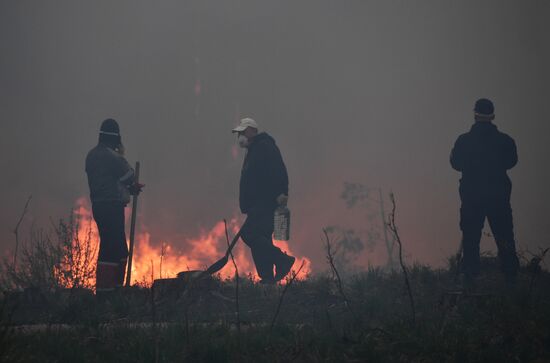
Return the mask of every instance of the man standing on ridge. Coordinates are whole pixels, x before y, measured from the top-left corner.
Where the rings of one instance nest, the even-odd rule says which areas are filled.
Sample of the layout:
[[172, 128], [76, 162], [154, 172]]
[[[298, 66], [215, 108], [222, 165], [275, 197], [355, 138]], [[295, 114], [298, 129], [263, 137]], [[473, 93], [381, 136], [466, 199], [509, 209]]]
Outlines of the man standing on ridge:
[[140, 192], [143, 185], [136, 182], [134, 172], [124, 157], [124, 149], [121, 139], [119, 126], [114, 119], [106, 119], [101, 125], [98, 144], [88, 154], [86, 160], [86, 169], [92, 205], [93, 216], [98, 227], [100, 238], [100, 244], [96, 275], [96, 293], [99, 295], [106, 292], [113, 291], [123, 285], [128, 255], [128, 248], [126, 242], [124, 208], [130, 200], [130, 194], [136, 195]]
[[450, 162], [455, 170], [462, 172], [459, 191], [462, 204], [460, 211], [460, 225], [463, 235], [462, 241], [463, 249], [463, 263], [462, 267], [466, 283], [472, 283], [479, 273], [480, 265], [480, 257], [479, 252], [481, 235], [485, 219], [487, 218], [498, 248], [498, 255], [502, 269], [508, 282], [514, 282], [519, 266], [519, 262], [517, 257], [513, 229], [512, 210], [510, 201], [511, 193], [511, 181], [507, 174], [507, 170], [513, 168], [517, 162], [516, 144], [510, 136], [499, 131], [492, 121], [495, 119], [493, 103], [487, 99], [479, 99], [475, 104], [474, 112], [475, 122], [470, 131], [460, 136], [456, 141], [451, 153]]
[[[280, 152], [273, 138], [265, 132], [259, 133], [257, 124], [252, 118], [244, 118], [232, 132], [238, 134], [238, 142], [240, 146], [247, 149], [241, 172], [239, 201], [242, 213], [247, 214], [247, 218], [241, 230], [241, 237], [250, 248], [255, 265], [262, 284], [272, 284], [284, 278], [290, 271], [296, 259], [284, 253], [277, 247], [273, 245], [272, 237], [274, 229], [274, 211], [278, 206], [286, 205], [288, 198], [288, 178], [287, 171]], [[274, 265], [276, 270], [275, 276], [273, 269]]]

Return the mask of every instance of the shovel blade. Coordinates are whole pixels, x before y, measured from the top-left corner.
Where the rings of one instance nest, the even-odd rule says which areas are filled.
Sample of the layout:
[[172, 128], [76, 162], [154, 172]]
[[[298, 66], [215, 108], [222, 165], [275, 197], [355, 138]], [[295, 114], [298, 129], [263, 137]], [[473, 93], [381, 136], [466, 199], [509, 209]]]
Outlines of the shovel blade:
[[229, 256], [233, 248], [238, 241], [241, 235], [242, 226], [241, 228], [234, 237], [231, 243], [230, 243], [226, 253], [225, 256], [210, 266], [204, 273], [207, 274], [213, 274], [219, 271], [220, 270], [227, 264]]
[[228, 260], [228, 256], [225, 256], [210, 266], [206, 271], [207, 274], [213, 274], [219, 271], [220, 270], [227, 264]]

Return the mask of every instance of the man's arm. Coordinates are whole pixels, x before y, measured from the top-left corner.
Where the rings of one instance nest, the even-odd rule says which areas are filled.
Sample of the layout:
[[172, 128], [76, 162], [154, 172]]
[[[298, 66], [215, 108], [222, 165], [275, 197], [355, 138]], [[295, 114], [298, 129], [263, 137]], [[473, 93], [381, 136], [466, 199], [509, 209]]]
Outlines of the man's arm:
[[129, 164], [125, 158], [121, 155], [114, 151], [112, 151], [112, 170], [115, 176], [119, 178], [120, 183], [126, 186], [130, 186], [135, 184], [135, 173], [133, 169]]
[[462, 137], [459, 137], [456, 141], [450, 155], [450, 163], [453, 168], [454, 169], [462, 172], [464, 168], [464, 155], [462, 143]]
[[280, 151], [277, 146], [274, 145], [268, 149], [269, 169], [269, 176], [272, 181], [274, 188], [274, 192], [276, 198], [281, 194], [288, 195], [288, 175], [287, 170], [281, 155]]
[[518, 162], [517, 149], [515, 142], [512, 138], [508, 136], [507, 139], [508, 139], [505, 151], [503, 156], [504, 160], [504, 167], [508, 170], [514, 167], [517, 163]]

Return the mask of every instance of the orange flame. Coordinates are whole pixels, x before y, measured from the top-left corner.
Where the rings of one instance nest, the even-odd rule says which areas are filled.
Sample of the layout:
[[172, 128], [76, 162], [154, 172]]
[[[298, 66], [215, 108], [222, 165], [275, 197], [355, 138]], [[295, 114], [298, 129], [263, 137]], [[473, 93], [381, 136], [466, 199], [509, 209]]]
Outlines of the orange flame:
[[95, 286], [95, 279], [96, 263], [99, 245], [99, 234], [86, 198], [80, 197], [76, 202], [69, 223], [60, 222], [58, 233], [62, 243], [63, 253], [61, 261], [53, 267], [53, 273], [60, 286], [67, 288], [81, 287], [92, 288]]
[[[227, 249], [227, 244], [224, 221], [219, 221], [210, 230], [202, 231], [198, 237], [185, 239], [183, 245], [184, 249], [179, 248], [171, 241], [162, 241], [160, 246], [154, 246], [151, 242], [151, 237], [149, 233], [143, 232], [136, 235], [132, 268], [132, 282], [149, 286], [154, 279], [161, 278], [175, 278], [178, 272], [189, 270], [203, 270], [223, 256]], [[241, 277], [248, 276], [254, 280], [258, 279], [249, 250], [243, 243], [238, 243], [232, 251]], [[82, 216], [91, 218], [91, 209], [86, 198], [78, 198], [75, 212]], [[300, 274], [301, 279], [311, 272], [311, 261], [304, 257], [298, 257], [293, 269], [298, 269], [303, 262], [304, 266]], [[235, 271], [231, 259], [219, 273], [222, 278], [233, 278]], [[227, 222], [227, 227], [230, 234], [229, 239], [239, 230], [239, 219], [235, 217]], [[92, 218], [91, 243], [99, 247], [99, 236], [96, 225]], [[281, 241], [273, 241], [278, 247], [292, 255], [287, 242]], [[78, 236], [82, 237], [88, 236], [89, 230], [85, 225], [79, 225]]]

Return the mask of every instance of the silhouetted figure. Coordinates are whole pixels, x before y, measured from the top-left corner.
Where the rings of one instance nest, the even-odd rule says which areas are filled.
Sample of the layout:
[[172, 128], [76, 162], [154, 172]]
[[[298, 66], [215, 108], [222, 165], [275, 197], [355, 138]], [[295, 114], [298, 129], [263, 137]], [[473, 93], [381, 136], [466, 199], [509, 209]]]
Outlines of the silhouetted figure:
[[98, 295], [103, 292], [110, 291], [123, 285], [128, 255], [125, 232], [125, 220], [124, 209], [130, 199], [130, 194], [138, 194], [142, 186], [135, 181], [134, 171], [123, 156], [124, 149], [122, 144], [118, 123], [112, 119], [106, 119], [101, 126], [98, 145], [89, 152], [86, 159], [86, 171], [88, 178], [93, 215], [99, 230], [100, 238], [100, 244], [96, 276], [96, 291]]
[[[273, 245], [272, 237], [274, 229], [274, 211], [280, 205], [286, 205], [288, 198], [288, 174], [280, 152], [272, 137], [266, 133], [258, 133], [258, 124], [250, 118], [241, 119], [240, 125], [231, 131], [238, 134], [239, 146], [248, 149], [243, 163], [240, 182], [240, 210], [248, 216], [241, 230], [242, 239], [250, 248], [257, 272], [262, 283], [271, 284], [285, 277], [289, 272], [296, 259], [284, 253], [277, 247]], [[273, 271], [274, 265], [276, 269], [275, 276]]]
[[517, 164], [517, 155], [515, 141], [509, 136], [499, 131], [492, 121], [494, 117], [494, 107], [491, 101], [486, 99], [479, 99], [475, 105], [475, 122], [470, 131], [460, 136], [457, 140], [451, 153], [450, 161], [453, 168], [462, 173], [459, 190], [462, 203], [460, 211], [460, 225], [463, 235], [463, 270], [466, 280], [471, 282], [475, 276], [479, 274], [480, 262], [479, 248], [481, 235], [485, 219], [487, 218], [498, 248], [498, 255], [502, 269], [509, 281], [513, 281], [517, 273], [519, 264], [516, 252], [513, 228], [512, 211], [510, 202], [511, 190], [511, 182], [506, 172]]

